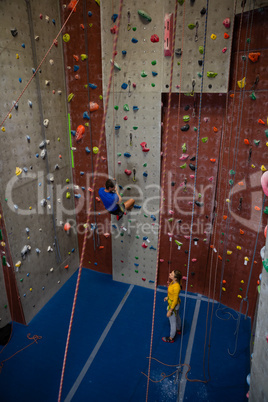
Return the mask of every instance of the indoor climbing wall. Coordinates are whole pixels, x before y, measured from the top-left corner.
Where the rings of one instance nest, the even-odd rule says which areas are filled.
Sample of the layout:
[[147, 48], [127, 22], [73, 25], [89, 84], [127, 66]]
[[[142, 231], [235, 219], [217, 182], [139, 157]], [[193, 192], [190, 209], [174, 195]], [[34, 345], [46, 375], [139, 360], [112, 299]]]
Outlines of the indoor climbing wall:
[[[159, 268], [159, 283], [164, 285], [169, 270], [179, 267], [186, 278], [189, 261], [188, 290], [208, 295], [239, 311], [242, 299], [242, 312], [253, 316], [257, 297], [257, 290], [262, 266], [260, 251], [265, 242], [264, 231], [267, 220], [267, 199], [263, 206], [263, 194], [260, 183], [262, 174], [267, 168], [268, 153], [267, 148], [267, 78], [266, 59], [267, 47], [265, 29], [261, 22], [267, 18], [268, 8], [248, 12], [243, 14], [241, 34], [239, 39], [239, 27], [241, 15], [236, 16], [230, 87], [227, 95], [217, 94], [213, 95], [203, 94], [202, 105], [199, 124], [199, 96], [188, 97], [182, 96], [180, 107], [178, 97], [173, 95], [171, 124], [173, 129], [172, 133], [177, 139], [172, 150], [172, 157], [168, 159], [168, 169], [171, 173], [166, 184], [166, 192], [171, 191], [171, 203], [166, 205], [164, 218], [169, 230], [161, 232], [161, 248]], [[189, 244], [193, 202], [193, 184], [196, 172], [196, 186], [191, 245]], [[167, 97], [163, 96], [164, 114], [163, 120], [165, 125], [167, 111]], [[186, 121], [189, 126], [187, 132], [183, 131]], [[199, 141], [196, 140], [199, 131]]]
[[[111, 223], [110, 214], [105, 211], [98, 195], [98, 189], [105, 186], [105, 182], [108, 178], [107, 159], [105, 134], [100, 144], [100, 136], [103, 114], [102, 85], [101, 44], [100, 9], [98, 2], [86, 1], [80, 1], [70, 20], [63, 29], [63, 41], [68, 107], [70, 137], [76, 209], [76, 221], [72, 222], [77, 231], [82, 266], [106, 273], [112, 273], [111, 249]], [[62, 24], [66, 21], [70, 14], [67, 4], [61, 0], [61, 6]], [[85, 235], [87, 225], [86, 242], [84, 253], [82, 256], [82, 248]], [[91, 208], [89, 213], [90, 204]]]
[[[6, 304], [13, 319], [23, 323], [28, 323], [78, 267], [79, 259], [76, 233], [72, 230], [65, 232], [64, 225], [67, 220], [75, 218], [67, 115], [61, 37], [54, 41], [61, 27], [59, 4], [51, 0], [45, 2], [25, 1], [4, 1], [0, 5], [1, 32], [0, 45], [2, 77], [0, 86], [1, 90], [1, 145], [0, 149], [1, 215], [0, 224], [2, 233], [1, 246], [1, 296], [0, 317], [10, 318], [4, 311]], [[42, 60], [43, 62], [38, 72], [33, 76]]]

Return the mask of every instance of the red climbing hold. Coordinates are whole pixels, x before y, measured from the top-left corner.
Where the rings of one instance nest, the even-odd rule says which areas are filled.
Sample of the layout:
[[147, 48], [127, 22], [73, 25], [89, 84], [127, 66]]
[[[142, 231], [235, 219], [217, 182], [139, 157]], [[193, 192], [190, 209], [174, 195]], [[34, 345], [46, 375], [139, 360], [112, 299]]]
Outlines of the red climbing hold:
[[142, 278], [143, 281], [146, 281], [146, 278]]
[[148, 152], [151, 150], [145, 146], [147, 146], [147, 143], [146, 142], [143, 142], [139, 144], [141, 145], [143, 149], [141, 150], [144, 152]]
[[259, 118], [258, 123], [265, 125], [265, 123], [261, 118], [260, 120]]
[[155, 34], [151, 36], [151, 42], [155, 43], [158, 42], [159, 42], [159, 37]]
[[114, 27], [110, 28], [110, 32], [113, 34], [115, 34], [117, 30], [117, 26], [115, 24]]
[[129, 175], [127, 176], [131, 175], [132, 171], [127, 169], [124, 170], [126, 171], [124, 171], [126, 175]]
[[90, 111], [90, 112], [97, 111], [99, 109], [99, 105], [95, 102], [91, 102], [89, 103]]
[[254, 52], [250, 53], [249, 54], [248, 56], [251, 61], [254, 62], [254, 63], [258, 61], [260, 54], [259, 52], [253, 53]]
[[81, 140], [82, 139], [85, 132], [85, 127], [83, 125], [79, 125], [77, 128], [75, 138], [76, 136], [76, 140], [77, 142]]
[[224, 18], [223, 24], [226, 28], [230, 28], [230, 18], [226, 18], [225, 20]]
[[73, 10], [75, 13], [76, 11], [77, 0], [71, 0], [67, 7], [68, 10], [71, 11]]
[[224, 38], [227, 39], [230, 37], [228, 33], [224, 33]]
[[250, 145], [250, 144], [248, 139], [244, 139], [245, 146], [246, 145]]
[[146, 248], [149, 246], [144, 243], [142, 243], [142, 247], [146, 249]]

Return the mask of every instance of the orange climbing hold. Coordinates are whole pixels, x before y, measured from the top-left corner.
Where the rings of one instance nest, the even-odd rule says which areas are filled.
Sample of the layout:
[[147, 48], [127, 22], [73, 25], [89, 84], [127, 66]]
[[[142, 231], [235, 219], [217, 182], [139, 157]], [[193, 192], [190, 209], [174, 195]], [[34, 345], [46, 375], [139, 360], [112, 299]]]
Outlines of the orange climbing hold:
[[233, 98], [234, 98], [234, 94], [230, 94], [230, 97]]
[[90, 108], [90, 112], [97, 111], [99, 109], [99, 105], [95, 102], [90, 102], [89, 104]]
[[99, 197], [95, 197], [95, 198], [99, 203], [101, 201]]
[[217, 126], [216, 128], [214, 125], [213, 130], [215, 133], [218, 132]]
[[79, 57], [77, 55], [73, 55], [73, 58], [78, 62], [79, 61]]
[[99, 249], [104, 249], [104, 246], [99, 246]]
[[258, 61], [260, 54], [261, 53], [258, 52], [254, 53], [249, 53], [249, 54], [248, 56], [251, 61], [255, 63], [256, 62]]
[[244, 184], [244, 182], [242, 181], [237, 183], [239, 184], [237, 185], [243, 186]]
[[223, 219], [226, 220], [227, 218], [226, 214], [225, 216], [224, 214]]
[[265, 125], [265, 123], [261, 118], [260, 120], [259, 118], [258, 123]]
[[219, 260], [222, 260], [222, 258], [219, 254], [218, 256]]
[[75, 138], [76, 136], [76, 141], [80, 141], [82, 139], [85, 132], [85, 127], [83, 125], [79, 125], [77, 128]]
[[67, 265], [63, 268], [68, 269], [69, 267], [69, 265]]
[[226, 280], [223, 280], [222, 283], [225, 284], [226, 284]]
[[75, 13], [76, 11], [77, 0], [71, 0], [67, 7], [68, 10], [71, 11], [73, 10]]
[[248, 139], [244, 139], [245, 146], [246, 145], [250, 145], [250, 144]]
[[210, 248], [213, 249], [214, 247], [214, 245], [210, 245]]
[[84, 24], [80, 24], [80, 28], [84, 30], [85, 29]]
[[256, 206], [253, 208], [257, 211], [260, 211], [262, 209], [260, 207]]
[[227, 39], [230, 37], [229, 34], [225, 33], [224, 34], [224, 38]]
[[211, 162], [214, 163], [216, 162], [216, 159], [210, 159]]
[[240, 234], [243, 235], [244, 233], [244, 231], [240, 229]]

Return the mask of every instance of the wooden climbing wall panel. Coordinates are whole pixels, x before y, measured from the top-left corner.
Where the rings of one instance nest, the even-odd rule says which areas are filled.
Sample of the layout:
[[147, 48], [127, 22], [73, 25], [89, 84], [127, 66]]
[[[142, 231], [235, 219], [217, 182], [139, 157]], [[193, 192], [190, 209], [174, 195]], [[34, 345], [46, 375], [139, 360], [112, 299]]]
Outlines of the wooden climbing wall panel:
[[[80, 1], [76, 11], [73, 15], [71, 22], [65, 28], [62, 34], [70, 34], [70, 40], [64, 43], [64, 54], [67, 92], [67, 96], [74, 96], [68, 104], [68, 111], [70, 115], [70, 128], [74, 135], [70, 136], [73, 155], [73, 169], [76, 203], [76, 225], [81, 256], [86, 221], [91, 196], [93, 200], [91, 214], [89, 220], [90, 229], [86, 245], [84, 257], [82, 263], [83, 267], [90, 268], [107, 273], [112, 273], [111, 258], [111, 239], [105, 237], [104, 233], [111, 233], [110, 215], [103, 212], [102, 204], [98, 200], [98, 188], [103, 187], [108, 177], [105, 135], [103, 143], [99, 144], [99, 138], [103, 113], [102, 88], [101, 48], [100, 33], [100, 8], [97, 2], [85, 1]], [[85, 133], [81, 141], [76, 141], [75, 133], [79, 125], [85, 126]], [[62, 13], [62, 21], [65, 21], [69, 14], [65, 2], [61, 1]], [[96, 171], [97, 153], [92, 152], [94, 147], [98, 147], [101, 156], [98, 168]], [[90, 112], [89, 102], [94, 102], [99, 106], [98, 110]], [[96, 179], [96, 190], [93, 194], [89, 189], [92, 188], [94, 174]]]
[[[239, 311], [243, 298], [242, 311], [253, 317], [257, 295], [257, 288], [259, 276], [262, 270], [260, 251], [265, 244], [264, 229], [267, 223], [267, 217], [261, 209], [267, 207], [267, 199], [263, 206], [263, 194], [260, 182], [261, 175], [268, 167], [267, 132], [267, 86], [268, 78], [266, 66], [267, 44], [265, 40], [265, 28], [261, 22], [267, 18], [268, 8], [244, 13], [240, 41], [238, 39], [241, 14], [236, 17], [235, 26], [234, 49], [232, 60], [232, 73], [228, 97], [216, 95], [212, 98], [208, 94], [203, 94], [200, 124], [199, 158], [197, 173], [196, 200], [205, 204], [201, 207], [195, 206], [193, 237], [200, 238], [196, 245], [192, 241], [191, 248], [189, 283], [189, 291], [199, 292], [215, 299], [232, 308]], [[189, 169], [190, 159], [196, 152], [196, 143], [197, 133], [193, 128], [198, 126], [197, 119], [190, 117], [190, 129], [185, 133], [180, 129], [184, 124], [182, 117], [187, 114], [191, 116], [193, 108], [193, 99], [182, 96], [179, 110], [179, 96], [172, 95], [172, 131], [176, 146], [170, 152], [174, 153], [173, 158], [167, 158], [168, 170], [172, 172], [167, 181], [166, 191], [179, 195], [178, 210], [174, 209], [174, 215], [170, 215], [168, 211], [171, 205], [165, 204], [165, 223], [171, 218], [175, 218], [168, 230], [174, 229], [174, 235], [170, 243], [167, 229], [161, 232], [161, 257], [164, 261], [159, 263], [159, 283], [165, 285], [169, 270], [178, 269], [185, 275], [188, 262], [189, 241], [183, 236], [188, 236], [187, 230], [190, 226], [191, 216], [183, 213], [191, 209], [187, 195], [192, 194], [190, 174], [194, 173]], [[181, 148], [185, 142], [189, 158], [185, 161], [186, 167], [182, 169], [184, 162], [179, 160]], [[210, 236], [206, 228], [198, 225], [199, 221], [214, 225]], [[163, 96], [163, 121], [166, 123], [167, 97]], [[249, 58], [249, 53], [260, 53], [258, 60], [253, 63]], [[246, 85], [240, 89], [238, 83], [245, 77]], [[179, 251], [175, 242], [175, 238], [183, 244]], [[211, 189], [206, 185], [212, 176]], [[187, 180], [185, 193], [183, 190], [185, 176]], [[184, 110], [186, 102], [190, 107], [189, 111]], [[175, 128], [175, 122], [179, 120], [180, 124]], [[208, 136], [207, 143], [201, 140]], [[173, 205], [178, 197], [173, 197]], [[252, 26], [251, 35], [248, 27]], [[200, 112], [197, 107], [196, 116]], [[184, 223], [186, 230], [182, 232]], [[214, 131], [215, 126], [219, 131]]]

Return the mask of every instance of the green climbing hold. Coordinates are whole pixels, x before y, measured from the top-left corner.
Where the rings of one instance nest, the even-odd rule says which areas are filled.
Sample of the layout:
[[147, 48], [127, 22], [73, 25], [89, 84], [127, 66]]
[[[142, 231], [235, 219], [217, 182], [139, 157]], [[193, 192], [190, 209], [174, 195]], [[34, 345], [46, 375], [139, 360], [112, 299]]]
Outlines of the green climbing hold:
[[149, 22], [151, 22], [152, 19], [149, 14], [142, 10], [138, 10], [138, 14], [142, 17], [144, 18]]
[[220, 234], [225, 235], [225, 233], [223, 232]]
[[254, 140], [254, 144], [257, 146], [259, 146], [260, 142], [260, 140]]
[[147, 77], [147, 73], [145, 73], [144, 69], [141, 73], [141, 77]]
[[2, 230], [0, 228], [0, 240], [2, 240], [3, 239], [2, 234]]
[[235, 172], [232, 168], [229, 172], [230, 175], [235, 175]]
[[197, 127], [194, 127], [194, 131], [196, 132], [198, 130]]
[[175, 240], [175, 242], [178, 246], [182, 246], [183, 244], [177, 240]]
[[129, 107], [128, 104], [126, 104], [123, 106], [124, 110], [125, 111], [129, 111]]
[[225, 261], [230, 262], [230, 260], [228, 259]]
[[178, 0], [178, 3], [181, 5], [183, 5], [185, 0]]
[[151, 63], [152, 65], [156, 65], [157, 62], [155, 61], [157, 60], [153, 60]]
[[140, 271], [136, 270], [134, 271], [137, 273]]
[[181, 64], [178, 60], [177, 65], [179, 66]]
[[23, 282], [23, 278], [22, 279], [21, 277], [20, 282]]
[[247, 43], [250, 43], [251, 41], [251, 39], [249, 38], [247, 38]]
[[117, 153], [117, 156], [121, 156], [122, 154], [121, 153]]
[[144, 217], [147, 218], [148, 218], [148, 215], [144, 214]]
[[147, 163], [145, 163], [144, 162], [143, 167], [147, 167]]
[[196, 24], [188, 24], [188, 28], [191, 30], [193, 30], [196, 26]]
[[135, 256], [135, 259], [139, 259], [139, 257]]
[[151, 83], [151, 86], [154, 87], [155, 87], [155, 83]]
[[221, 239], [220, 243], [223, 244], [223, 241]]
[[179, 167], [182, 169], [186, 168], [187, 164], [186, 163], [182, 165]]
[[190, 120], [190, 116], [189, 115], [185, 115], [184, 117], [183, 115], [183, 120], [184, 122], [188, 122]]
[[199, 53], [202, 54], [204, 53], [204, 47], [203, 46], [199, 46]]
[[232, 185], [234, 184], [234, 182], [231, 178], [231, 180], [229, 180], [229, 184]]
[[268, 129], [266, 129], [265, 132], [266, 137], [268, 138]]
[[132, 29], [133, 31], [137, 31], [135, 30], [138, 28], [134, 27]]
[[200, 192], [198, 195], [198, 198], [201, 198], [202, 196]]
[[210, 78], [214, 78], [219, 74], [214, 72], [208, 71], [207, 73], [207, 77]]
[[186, 144], [185, 142], [182, 146], [182, 151], [184, 154], [187, 150]]
[[69, 102], [73, 99], [74, 95], [74, 93], [70, 93], [68, 96], [67, 101]]
[[202, 75], [199, 71], [197, 74], [199, 78], [202, 78]]
[[265, 207], [264, 212], [264, 213], [268, 215], [268, 207]]
[[121, 231], [120, 236], [124, 236], [124, 232], [122, 232]]
[[134, 236], [138, 239], [141, 237], [138, 235]]
[[266, 271], [268, 272], [268, 259], [264, 260], [263, 259], [262, 263]]
[[244, 61], [246, 60], [246, 56], [244, 54], [242, 57], [243, 62]]
[[174, 219], [175, 218], [170, 218], [169, 217], [168, 222], [172, 222]]
[[250, 97], [252, 100], [256, 100], [256, 96], [254, 92], [255, 91], [253, 91], [250, 96]]
[[118, 110], [119, 108], [119, 106], [117, 105], [113, 107], [115, 108], [113, 109]]
[[2, 258], [2, 262], [3, 266], [6, 266], [7, 265], [6, 260], [6, 256], [3, 256]]
[[208, 141], [208, 137], [204, 137], [200, 140], [204, 143], [206, 143]]
[[241, 288], [238, 289], [241, 291], [243, 291], [243, 289]]
[[137, 130], [139, 128], [137, 126], [133, 126], [133, 130]]

